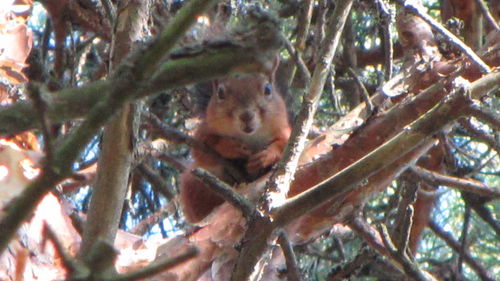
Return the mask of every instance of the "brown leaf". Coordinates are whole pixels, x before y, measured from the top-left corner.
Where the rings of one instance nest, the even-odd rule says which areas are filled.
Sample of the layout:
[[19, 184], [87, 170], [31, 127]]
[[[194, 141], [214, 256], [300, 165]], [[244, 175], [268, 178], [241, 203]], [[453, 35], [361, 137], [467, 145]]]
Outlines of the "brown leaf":
[[4, 16], [6, 18], [0, 20], [5, 23], [0, 27], [0, 75], [7, 78], [11, 83], [16, 84], [27, 82], [26, 76], [21, 71], [25, 66], [25, 62], [31, 50], [33, 43], [32, 33], [21, 18], [17, 18], [8, 20], [7, 15], [0, 13], [0, 17]]

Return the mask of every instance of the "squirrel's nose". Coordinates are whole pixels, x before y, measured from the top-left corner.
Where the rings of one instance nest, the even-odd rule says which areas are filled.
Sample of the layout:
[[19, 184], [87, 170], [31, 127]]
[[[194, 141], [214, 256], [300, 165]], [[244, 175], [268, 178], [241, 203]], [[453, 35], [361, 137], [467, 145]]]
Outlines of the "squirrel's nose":
[[245, 113], [240, 114], [240, 116], [239, 117], [242, 122], [246, 123], [250, 122], [254, 118], [254, 114], [248, 111], [243, 112]]

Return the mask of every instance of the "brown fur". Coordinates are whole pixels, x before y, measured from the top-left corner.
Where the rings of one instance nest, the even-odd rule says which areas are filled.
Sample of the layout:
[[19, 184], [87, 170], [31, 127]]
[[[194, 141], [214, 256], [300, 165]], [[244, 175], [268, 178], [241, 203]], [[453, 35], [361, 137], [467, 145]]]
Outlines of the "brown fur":
[[[213, 92], [203, 121], [194, 137], [203, 142], [220, 154], [223, 158], [242, 162], [244, 172], [249, 178], [253, 179], [260, 175], [264, 170], [278, 161], [291, 132], [287, 116], [286, 106], [280, 94], [276, 92], [272, 86], [272, 77], [257, 74], [240, 77], [231, 77], [214, 83]], [[186, 218], [191, 222], [198, 222], [209, 214], [216, 206], [221, 204], [223, 200], [212, 192], [190, 173], [191, 169], [187, 169], [181, 176], [181, 187], [180, 196]], [[207, 170], [229, 184], [238, 183], [225, 170], [224, 166], [215, 157], [194, 148], [192, 152], [194, 162], [191, 168], [200, 167]]]

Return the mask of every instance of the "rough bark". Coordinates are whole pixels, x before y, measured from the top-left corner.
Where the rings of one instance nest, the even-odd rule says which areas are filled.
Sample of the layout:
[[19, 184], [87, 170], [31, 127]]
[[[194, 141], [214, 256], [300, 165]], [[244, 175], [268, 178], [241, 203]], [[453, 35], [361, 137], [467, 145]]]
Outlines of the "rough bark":
[[[134, 140], [137, 136], [134, 132], [137, 115], [135, 106], [130, 104], [119, 111], [108, 123], [104, 128], [101, 153], [98, 164], [97, 175], [97, 180], [94, 187], [84, 232], [80, 255], [86, 256], [96, 241], [101, 240], [113, 245], [120, 220], [125, 197], [127, 191], [130, 168], [133, 158]], [[142, 31], [146, 29], [149, 16], [148, 12], [151, 5], [150, 1], [142, 1], [138, 3], [131, 1], [122, 2], [113, 38], [112, 65], [118, 65], [132, 49], [134, 42], [142, 39], [144, 35]], [[111, 72], [115, 68], [111, 67]]]

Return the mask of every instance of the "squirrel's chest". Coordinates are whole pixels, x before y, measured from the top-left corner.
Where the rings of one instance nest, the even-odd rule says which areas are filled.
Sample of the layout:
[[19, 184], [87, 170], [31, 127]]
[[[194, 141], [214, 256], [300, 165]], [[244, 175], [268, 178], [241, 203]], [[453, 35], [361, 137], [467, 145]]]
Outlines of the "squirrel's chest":
[[266, 130], [257, 130], [255, 133], [247, 135], [241, 136], [239, 138], [246, 146], [249, 149], [253, 152], [256, 153], [264, 149], [273, 141], [273, 137], [271, 133]]

